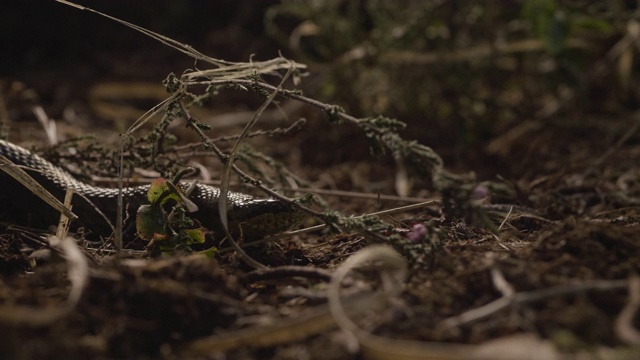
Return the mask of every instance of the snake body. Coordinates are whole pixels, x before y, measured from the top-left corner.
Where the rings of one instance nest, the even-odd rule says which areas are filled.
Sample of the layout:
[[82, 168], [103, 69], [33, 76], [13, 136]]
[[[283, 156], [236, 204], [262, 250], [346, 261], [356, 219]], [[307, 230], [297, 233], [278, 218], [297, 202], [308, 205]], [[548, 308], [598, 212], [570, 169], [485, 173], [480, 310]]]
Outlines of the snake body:
[[[102, 211], [111, 222], [115, 223], [117, 205], [118, 189], [95, 186], [79, 181], [66, 171], [28, 150], [9, 142], [0, 140], [0, 153], [17, 165], [23, 166], [31, 176], [56, 197], [61, 199], [68, 188], [82, 196], [74, 196], [73, 211], [79, 216], [80, 224], [95, 233], [103, 233], [108, 229], [106, 221], [95, 211], [96, 207]], [[230, 226], [241, 226], [243, 235], [253, 237], [268, 235], [283, 231], [300, 221], [302, 215], [289, 204], [270, 198], [255, 198], [246, 194], [235, 192], [228, 192], [228, 217]], [[17, 215], [18, 221], [25, 220], [29, 225], [44, 226], [55, 224], [58, 214], [43, 202], [39, 201], [21, 185], [3, 173], [0, 177], [0, 198], [4, 215]], [[219, 188], [203, 184], [196, 184], [188, 198], [200, 208], [191, 216], [208, 228], [220, 231], [221, 227], [218, 211], [218, 205], [221, 192]], [[125, 218], [134, 219], [138, 208], [147, 202], [148, 185], [122, 188], [125, 210]], [[181, 188], [186, 189], [188, 184], [179, 184]]]

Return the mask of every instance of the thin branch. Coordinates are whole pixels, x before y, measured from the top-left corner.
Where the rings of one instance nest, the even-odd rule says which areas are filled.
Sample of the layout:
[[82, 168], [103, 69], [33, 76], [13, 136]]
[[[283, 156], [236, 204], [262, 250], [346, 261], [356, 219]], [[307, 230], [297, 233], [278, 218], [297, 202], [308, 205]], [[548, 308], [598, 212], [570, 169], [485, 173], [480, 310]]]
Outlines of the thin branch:
[[610, 291], [623, 289], [628, 285], [628, 281], [624, 280], [597, 280], [575, 284], [561, 285], [539, 290], [517, 293], [513, 295], [504, 296], [485, 305], [468, 311], [456, 316], [444, 320], [435, 327], [440, 331], [443, 331], [487, 317], [499, 311], [512, 306], [535, 302], [554, 297], [564, 296], [592, 291]]

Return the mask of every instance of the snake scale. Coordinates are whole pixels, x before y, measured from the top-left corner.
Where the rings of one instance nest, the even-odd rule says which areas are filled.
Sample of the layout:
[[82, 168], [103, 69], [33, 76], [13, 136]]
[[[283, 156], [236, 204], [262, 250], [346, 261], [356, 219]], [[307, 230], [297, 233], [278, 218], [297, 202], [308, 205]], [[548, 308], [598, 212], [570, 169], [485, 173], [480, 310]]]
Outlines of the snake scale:
[[[65, 192], [69, 187], [82, 196], [74, 196], [72, 209], [79, 217], [79, 224], [94, 233], [105, 235], [109, 235], [110, 229], [104, 218], [99, 215], [91, 204], [100, 209], [114, 225], [116, 216], [118, 189], [94, 186], [78, 180], [66, 171], [28, 150], [6, 141], [0, 140], [0, 153], [17, 165], [23, 166], [26, 171], [46, 189], [59, 199], [63, 198]], [[283, 231], [300, 222], [302, 215], [291, 205], [272, 198], [256, 198], [239, 192], [228, 192], [228, 218], [231, 229], [240, 225], [244, 236], [255, 237], [274, 234]], [[36, 197], [30, 191], [1, 171], [0, 176], [0, 201], [3, 219], [35, 227], [49, 226], [57, 223], [58, 213]], [[196, 184], [188, 198], [197, 205], [199, 210], [191, 215], [205, 227], [217, 231], [221, 231], [218, 207], [220, 192], [219, 188], [203, 184]], [[149, 184], [123, 188], [125, 227], [133, 221], [138, 207], [148, 202], [147, 197]], [[185, 190], [189, 185], [180, 183], [180, 187]]]

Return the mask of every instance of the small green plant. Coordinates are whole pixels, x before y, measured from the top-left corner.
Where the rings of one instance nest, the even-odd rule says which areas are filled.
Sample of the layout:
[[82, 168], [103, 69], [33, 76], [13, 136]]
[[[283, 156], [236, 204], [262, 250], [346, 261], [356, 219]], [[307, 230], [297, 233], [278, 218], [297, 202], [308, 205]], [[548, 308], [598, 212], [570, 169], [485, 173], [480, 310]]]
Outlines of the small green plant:
[[150, 204], [140, 206], [136, 216], [136, 222], [137, 234], [141, 239], [149, 241], [147, 248], [151, 253], [169, 254], [178, 251], [191, 251], [190, 245], [205, 243], [205, 235], [202, 227], [187, 215], [187, 209], [193, 207], [189, 200], [184, 197], [181, 190], [168, 180], [160, 178], [153, 181], [148, 192], [148, 199]]

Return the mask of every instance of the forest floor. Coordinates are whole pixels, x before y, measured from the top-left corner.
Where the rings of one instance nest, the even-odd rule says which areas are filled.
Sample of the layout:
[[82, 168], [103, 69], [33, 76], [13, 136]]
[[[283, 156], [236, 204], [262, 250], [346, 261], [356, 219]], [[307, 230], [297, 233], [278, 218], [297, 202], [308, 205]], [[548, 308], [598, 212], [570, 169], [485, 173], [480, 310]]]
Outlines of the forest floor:
[[[391, 359], [405, 352], [445, 351], [458, 357], [517, 358], [551, 358], [562, 353], [586, 353], [615, 358], [638, 355], [622, 344], [624, 339], [637, 339], [636, 325], [640, 281], [636, 276], [640, 262], [637, 158], [640, 146], [628, 144], [607, 148], [597, 146], [601, 139], [571, 138], [574, 151], [564, 158], [548, 155], [567, 145], [568, 137], [558, 132], [538, 130], [527, 136], [527, 145], [545, 149], [528, 166], [540, 175], [529, 180], [507, 180], [477, 185], [469, 201], [489, 222], [446, 218], [438, 195], [425, 190], [416, 201], [428, 201], [423, 207], [382, 217], [393, 227], [388, 232], [402, 235], [408, 244], [426, 243], [409, 252], [409, 273], [404, 290], [374, 307], [374, 313], [351, 312], [363, 330], [387, 339], [383, 347]], [[250, 255], [269, 267], [269, 271], [253, 272], [229, 251], [212, 259], [202, 255], [176, 255], [151, 259], [143, 249], [126, 249], [118, 262], [108, 247], [81, 242], [91, 267], [80, 299], [68, 310], [66, 297], [70, 290], [69, 265], [54, 253], [43, 257], [40, 249], [48, 247], [43, 234], [9, 224], [3, 229], [1, 246], [3, 351], [14, 358], [65, 357], [179, 357], [224, 352], [231, 358], [296, 358], [302, 354], [311, 358], [353, 358], [347, 336], [338, 329], [326, 304], [330, 275], [317, 269], [333, 270], [372, 241], [360, 233], [320, 232], [301, 234], [246, 249]], [[309, 189], [324, 189], [328, 206], [345, 214], [363, 214], [407, 205], [406, 199], [378, 198], [379, 191], [367, 191], [373, 180], [386, 182], [387, 189], [393, 185], [392, 165], [371, 161], [335, 164], [321, 170], [300, 164], [293, 168], [294, 174], [311, 180]], [[350, 293], [374, 290], [375, 278], [355, 278], [350, 281]], [[290, 144], [282, 138], [277, 147], [296, 149], [301, 141], [294, 136]], [[639, 120], [630, 116], [627, 125], [632, 130]], [[310, 272], [300, 272], [289, 265], [305, 266]], [[461, 348], [459, 344], [473, 344], [479, 348]], [[417, 341], [410, 345], [390, 339]], [[603, 131], [587, 131], [600, 138]], [[370, 198], [352, 197], [367, 192]], [[346, 194], [334, 189], [354, 191]]]

